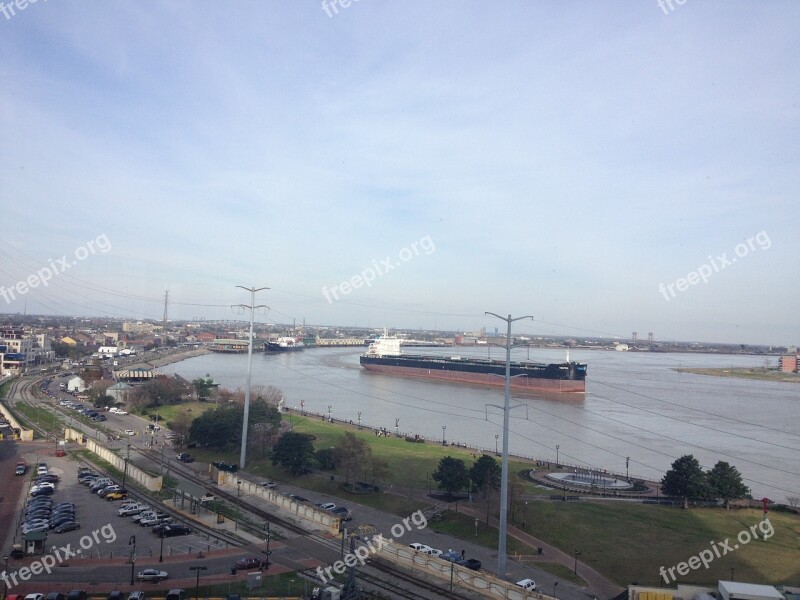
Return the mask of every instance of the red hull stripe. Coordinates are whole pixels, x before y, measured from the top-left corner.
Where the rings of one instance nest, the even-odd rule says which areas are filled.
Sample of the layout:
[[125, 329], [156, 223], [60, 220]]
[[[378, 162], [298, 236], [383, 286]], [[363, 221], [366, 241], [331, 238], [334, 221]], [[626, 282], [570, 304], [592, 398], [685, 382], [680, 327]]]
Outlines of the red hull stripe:
[[[365, 364], [361, 366], [370, 371], [395, 375], [462, 383], [482, 385], [494, 387], [504, 387], [505, 383], [504, 378], [488, 374], [433, 370], [421, 368], [397, 367], [387, 365]], [[511, 389], [518, 392], [558, 392], [585, 393], [585, 380], [559, 380], [523, 377], [511, 378], [510, 385]]]

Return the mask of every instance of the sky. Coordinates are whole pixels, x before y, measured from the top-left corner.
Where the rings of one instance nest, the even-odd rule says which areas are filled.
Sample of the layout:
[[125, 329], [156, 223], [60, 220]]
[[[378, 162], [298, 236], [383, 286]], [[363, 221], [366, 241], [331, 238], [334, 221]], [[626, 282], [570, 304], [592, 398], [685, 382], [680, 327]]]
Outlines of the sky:
[[787, 345], [800, 343], [800, 205], [800, 5], [796, 2], [616, 2], [339, 1], [139, 2], [40, 1], [0, 9], [0, 311], [161, 319], [167, 290], [170, 319], [247, 319], [238, 304], [250, 304], [250, 294], [236, 287], [269, 287], [256, 295], [256, 321], [458, 330], [506, 328], [485, 311], [535, 318], [514, 324], [515, 333], [576, 336], [654, 334], [656, 339]]

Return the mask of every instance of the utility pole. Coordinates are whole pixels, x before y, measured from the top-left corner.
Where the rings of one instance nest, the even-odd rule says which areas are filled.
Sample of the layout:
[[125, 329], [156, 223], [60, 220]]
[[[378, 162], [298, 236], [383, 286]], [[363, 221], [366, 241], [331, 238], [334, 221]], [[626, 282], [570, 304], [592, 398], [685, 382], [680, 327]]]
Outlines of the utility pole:
[[252, 362], [253, 342], [254, 313], [256, 308], [269, 308], [264, 305], [255, 306], [255, 292], [270, 289], [266, 287], [258, 288], [248, 288], [241, 286], [235, 286], [251, 293], [251, 305], [245, 305], [243, 304], [239, 306], [250, 310], [249, 342], [248, 347], [248, 367], [246, 381], [241, 447], [240, 452], [239, 470], [243, 470], [246, 465], [247, 435], [249, 415]]
[[503, 427], [503, 448], [501, 482], [500, 519], [499, 528], [498, 555], [497, 577], [505, 578], [506, 570], [506, 545], [508, 513], [508, 486], [509, 454], [509, 424], [510, 402], [510, 383], [511, 375], [510, 371], [511, 353], [511, 326], [514, 321], [525, 319], [533, 319], [532, 315], [514, 318], [509, 314], [506, 318], [491, 312], [484, 313], [496, 317], [507, 322], [506, 358]]
[[162, 348], [166, 345], [167, 318], [168, 316], [168, 296], [169, 292], [165, 290], [163, 319], [162, 323], [163, 341]]

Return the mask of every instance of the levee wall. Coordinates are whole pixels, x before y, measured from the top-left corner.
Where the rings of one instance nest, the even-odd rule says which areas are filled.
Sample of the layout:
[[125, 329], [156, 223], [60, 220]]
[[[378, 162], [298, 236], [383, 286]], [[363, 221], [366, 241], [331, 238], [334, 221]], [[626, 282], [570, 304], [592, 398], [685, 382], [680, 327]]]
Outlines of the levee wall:
[[421, 571], [425, 573], [450, 582], [452, 577], [454, 588], [468, 589], [480, 593], [483, 597], [502, 598], [513, 600], [555, 600], [554, 598], [537, 592], [528, 592], [513, 583], [499, 579], [487, 573], [475, 571], [448, 561], [418, 552], [408, 547], [389, 542], [376, 552], [379, 558], [393, 563], [398, 566], [414, 571]]
[[321, 529], [327, 530], [336, 536], [340, 533], [341, 519], [327, 512], [303, 502], [298, 502], [272, 489], [267, 489], [252, 482], [237, 478], [235, 473], [220, 471], [213, 467], [209, 467], [215, 472], [218, 485], [229, 487], [236, 490], [238, 481], [242, 481], [240, 490], [242, 494], [251, 494], [289, 513], [296, 519], [307, 525], [311, 524]]
[[[125, 459], [119, 456], [111, 450], [103, 446], [95, 440], [88, 438], [80, 431], [69, 428], [65, 428], [65, 440], [75, 441], [85, 446], [87, 450], [95, 454], [113, 466], [120, 471], [125, 471]], [[127, 467], [127, 478], [136, 481], [150, 491], [159, 491], [163, 484], [163, 477], [150, 475], [134, 465], [129, 461]]]

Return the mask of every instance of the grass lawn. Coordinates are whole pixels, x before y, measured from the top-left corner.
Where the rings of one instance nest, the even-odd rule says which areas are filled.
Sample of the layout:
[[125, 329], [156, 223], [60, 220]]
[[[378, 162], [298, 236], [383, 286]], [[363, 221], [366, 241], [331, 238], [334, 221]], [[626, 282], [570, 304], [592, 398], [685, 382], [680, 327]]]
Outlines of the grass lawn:
[[162, 405], [156, 408], [149, 408], [142, 412], [143, 416], [159, 414], [160, 423], [173, 422], [177, 415], [184, 412], [188, 413], [190, 420], [202, 415], [206, 411], [215, 408], [214, 402], [186, 402], [186, 403]]
[[[634, 502], [593, 501], [565, 503], [534, 499], [554, 492], [523, 481], [524, 492], [529, 500], [527, 508], [527, 531], [570, 555], [577, 549], [581, 554], [580, 559], [620, 585], [635, 582], [654, 585], [665, 584], [658, 571], [662, 565], [667, 569], [713, 548], [714, 541], [721, 555], [712, 560], [707, 570], [701, 567], [677, 578], [680, 583], [710, 584], [719, 579], [729, 579], [733, 567], [736, 580], [775, 584], [797, 582], [800, 532], [800, 516], [773, 512], [769, 515], [775, 532], [769, 540], [754, 540], [742, 545], [736, 536], [761, 521], [762, 513], [756, 510], [690, 509], [638, 504]], [[397, 515], [407, 515], [431, 500], [426, 498], [429, 482], [426, 476], [435, 470], [440, 459], [448, 455], [463, 459], [469, 468], [475, 460], [470, 450], [431, 443], [415, 443], [392, 437], [376, 437], [371, 430], [328, 423], [320, 419], [291, 415], [295, 432], [312, 434], [316, 449], [334, 446], [347, 429], [367, 441], [374, 454], [388, 463], [391, 481], [380, 482], [383, 490], [399, 492], [350, 496], [340, 485], [342, 477], [336, 472], [293, 478], [262, 455], [249, 454], [248, 471], [262, 477], [293, 484], [321, 494], [331, 494], [375, 507]], [[474, 540], [474, 519], [465, 515], [456, 515], [432, 526], [466, 540]], [[225, 460], [238, 463], [238, 449], [232, 449], [227, 453], [198, 449], [191, 452], [199, 460]], [[496, 549], [496, 531], [488, 530], [480, 521], [477, 542]], [[509, 467], [512, 476], [536, 466], [524, 461], [512, 460]], [[533, 554], [536, 550], [509, 539], [509, 553]], [[559, 564], [536, 565], [564, 577], [569, 576]], [[727, 538], [732, 549], [726, 555], [721, 545]]]
[[45, 408], [34, 407], [20, 402], [15, 405], [14, 411], [24, 416], [27, 423], [34, 423], [49, 432], [60, 431], [62, 426], [59, 419], [55, 415]]
[[[762, 520], [760, 510], [683, 509], [621, 502], [591, 502], [565, 503], [544, 501], [529, 504], [526, 531], [570, 553], [577, 549], [581, 554], [580, 560], [589, 564], [621, 585], [635, 581], [641, 584], [659, 585], [661, 566], [672, 567], [711, 547], [714, 540], [723, 555], [720, 543], [728, 537], [731, 548], [737, 543], [737, 534]], [[734, 567], [736, 580], [758, 583], [789, 583], [796, 579], [798, 564], [798, 540], [800, 536], [800, 518], [796, 515], [772, 512], [770, 518], [775, 534], [768, 540], [751, 541], [712, 561], [708, 570], [701, 568], [679, 578], [680, 583], [712, 583], [719, 579], [730, 579], [730, 569]]]

